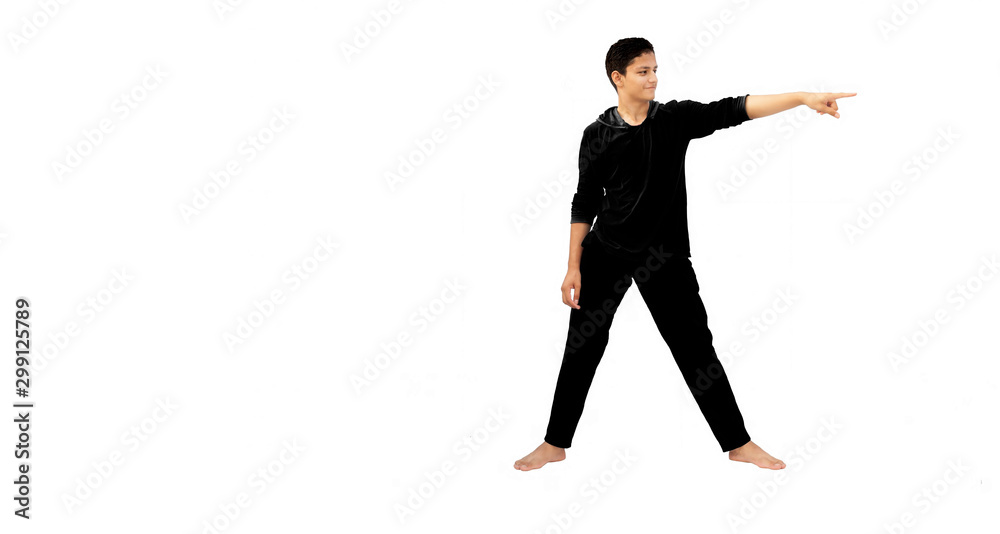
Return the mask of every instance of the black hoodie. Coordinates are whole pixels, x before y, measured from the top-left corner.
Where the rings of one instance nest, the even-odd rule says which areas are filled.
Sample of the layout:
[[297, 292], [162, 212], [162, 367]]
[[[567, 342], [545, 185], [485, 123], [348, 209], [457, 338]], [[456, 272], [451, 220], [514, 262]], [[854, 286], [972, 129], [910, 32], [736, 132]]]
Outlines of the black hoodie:
[[747, 120], [745, 96], [723, 98], [706, 104], [690, 100], [659, 102], [651, 99], [646, 119], [636, 127], [621, 119], [616, 106], [609, 108], [584, 130], [580, 148], [578, 189], [572, 200], [571, 223], [583, 222], [594, 225], [583, 241], [583, 246], [602, 245], [607, 252], [623, 258], [640, 259], [650, 254], [650, 246], [661, 256], [677, 255], [690, 257], [686, 207], [685, 154], [690, 140], [705, 137], [718, 130], [738, 125]]

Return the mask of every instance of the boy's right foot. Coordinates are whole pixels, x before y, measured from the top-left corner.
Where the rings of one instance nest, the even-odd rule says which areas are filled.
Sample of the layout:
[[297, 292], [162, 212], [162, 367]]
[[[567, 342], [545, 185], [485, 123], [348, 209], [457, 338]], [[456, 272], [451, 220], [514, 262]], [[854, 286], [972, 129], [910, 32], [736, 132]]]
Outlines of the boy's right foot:
[[734, 461], [752, 463], [762, 468], [777, 470], [784, 469], [786, 466], [784, 462], [775, 458], [761, 449], [760, 447], [751, 441], [740, 447], [729, 451], [729, 458]]
[[539, 468], [549, 462], [561, 461], [565, 459], [565, 449], [551, 445], [544, 441], [534, 451], [521, 459], [515, 462], [514, 468], [523, 471], [531, 470]]

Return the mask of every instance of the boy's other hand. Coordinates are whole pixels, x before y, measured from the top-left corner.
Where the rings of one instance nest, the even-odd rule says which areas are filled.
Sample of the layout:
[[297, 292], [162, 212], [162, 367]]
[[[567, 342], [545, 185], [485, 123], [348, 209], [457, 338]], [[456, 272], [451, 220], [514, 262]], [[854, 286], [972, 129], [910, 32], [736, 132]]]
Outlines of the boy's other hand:
[[[561, 287], [563, 303], [575, 309], [580, 309], [579, 302], [581, 287], [581, 275], [579, 269], [569, 269]], [[569, 290], [575, 290], [572, 296]]]

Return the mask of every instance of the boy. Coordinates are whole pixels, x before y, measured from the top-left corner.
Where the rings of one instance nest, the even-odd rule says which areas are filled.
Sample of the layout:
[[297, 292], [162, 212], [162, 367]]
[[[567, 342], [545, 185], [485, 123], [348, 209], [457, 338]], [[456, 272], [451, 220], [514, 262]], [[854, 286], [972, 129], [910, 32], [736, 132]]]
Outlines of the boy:
[[[570, 447], [594, 374], [606, 348], [615, 311], [633, 280], [720, 446], [730, 459], [772, 469], [782, 469], [786, 466], [751, 441], [727, 377], [715, 353], [699, 288], [689, 257], [684, 157], [690, 140], [804, 104], [820, 113], [840, 118], [836, 99], [857, 93], [792, 93], [728, 97], [706, 104], [689, 100], [660, 103], [654, 100], [657, 66], [652, 45], [643, 38], [621, 39], [608, 50], [606, 72], [618, 95], [618, 106], [609, 108], [584, 130], [580, 148], [578, 189], [572, 200], [569, 269], [562, 286], [562, 302], [571, 307], [568, 338], [556, 386], [548, 427], [543, 443], [513, 466], [525, 472], [565, 458], [565, 449]], [[583, 280], [587, 281], [588, 293], [581, 293]]]

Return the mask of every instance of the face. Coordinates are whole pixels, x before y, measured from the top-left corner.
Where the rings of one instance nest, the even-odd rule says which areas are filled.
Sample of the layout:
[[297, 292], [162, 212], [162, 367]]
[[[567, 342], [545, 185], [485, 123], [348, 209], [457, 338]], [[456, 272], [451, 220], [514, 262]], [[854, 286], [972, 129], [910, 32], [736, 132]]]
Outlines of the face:
[[655, 56], [651, 51], [635, 58], [627, 68], [627, 76], [619, 78], [619, 93], [627, 95], [637, 100], [650, 100], [654, 99], [657, 82], [656, 72], [657, 68]]

